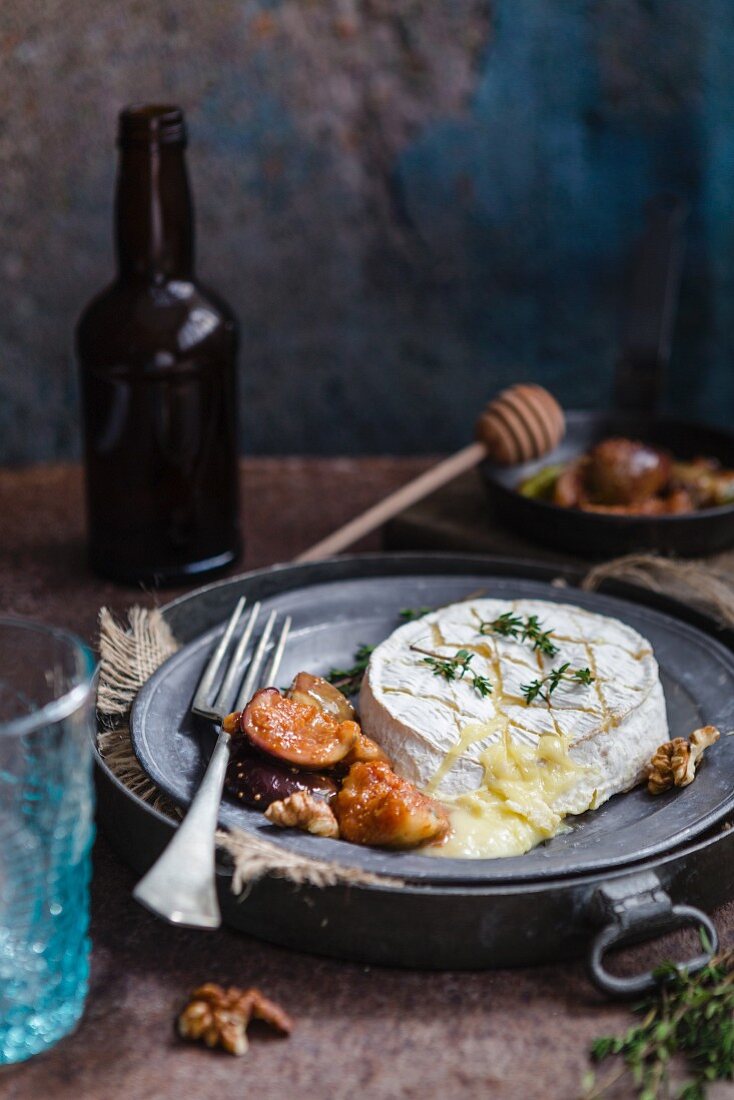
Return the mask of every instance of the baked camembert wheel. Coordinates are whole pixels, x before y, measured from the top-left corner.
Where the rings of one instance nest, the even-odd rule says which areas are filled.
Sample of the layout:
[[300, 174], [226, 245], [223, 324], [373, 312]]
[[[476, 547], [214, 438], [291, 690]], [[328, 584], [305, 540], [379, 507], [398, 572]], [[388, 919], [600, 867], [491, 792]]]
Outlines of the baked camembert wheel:
[[665, 703], [652, 646], [642, 635], [620, 621], [570, 605], [547, 601], [479, 599], [450, 605], [400, 627], [373, 652], [361, 690], [359, 710], [363, 731], [388, 754], [397, 773], [448, 807], [452, 832], [444, 844], [425, 848], [426, 854], [473, 858], [518, 855], [561, 830], [565, 816], [583, 813], [641, 781], [654, 750], [669, 737]]

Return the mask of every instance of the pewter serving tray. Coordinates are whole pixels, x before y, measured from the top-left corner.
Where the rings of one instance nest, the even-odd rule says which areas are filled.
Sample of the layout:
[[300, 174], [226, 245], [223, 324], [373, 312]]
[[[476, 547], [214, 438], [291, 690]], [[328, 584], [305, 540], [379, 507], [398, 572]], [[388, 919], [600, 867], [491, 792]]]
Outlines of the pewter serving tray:
[[[461, 600], [481, 589], [487, 597], [509, 601], [521, 598], [568, 602], [626, 622], [651, 642], [660, 666], [671, 736], [688, 736], [695, 727], [711, 723], [723, 730], [734, 729], [734, 655], [696, 629], [660, 612], [598, 593], [568, 593], [545, 582], [484, 576], [478, 572], [461, 577], [420, 575], [405, 577], [368, 577], [328, 582], [274, 595], [263, 602], [263, 614], [275, 609], [294, 620], [278, 683], [288, 684], [300, 669], [320, 674], [352, 664], [354, 650], [362, 643], [380, 643], [400, 624], [399, 610], [406, 607], [440, 606]], [[706, 830], [734, 806], [734, 738], [724, 738], [709, 750], [695, 783], [688, 789], [654, 797], [642, 788], [614, 797], [598, 810], [566, 819], [571, 830], [519, 857], [481, 860], [430, 858], [423, 854], [382, 851], [277, 828], [266, 821], [262, 813], [223, 799], [220, 824], [256, 832], [301, 855], [341, 862], [369, 871], [440, 883], [521, 882], [618, 866], [659, 853]], [[152, 780], [181, 806], [187, 807], [200, 782], [213, 746], [214, 728], [189, 713], [199, 677], [224, 627], [224, 623], [185, 646], [152, 677], [138, 695], [131, 716], [131, 736], [138, 759]]]
[[[377, 963], [431, 967], [469, 967], [519, 964], [580, 951], [597, 925], [603, 926], [596, 948], [705, 917], [674, 903], [685, 901], [709, 905], [734, 895], [734, 876], [723, 857], [732, 835], [715, 831], [734, 805], [734, 739], [725, 737], [710, 752], [695, 783], [687, 790], [651, 799], [642, 789], [616, 797], [599, 810], [575, 820], [572, 831], [521, 857], [503, 860], [443, 860], [410, 853], [386, 853], [270, 828], [259, 813], [223, 803], [221, 822], [260, 831], [280, 844], [303, 853], [401, 877], [406, 886], [296, 888], [278, 879], [264, 879], [241, 903], [231, 900], [227, 867], [220, 868], [220, 893], [227, 922], [265, 938], [297, 948]], [[280, 678], [284, 683], [301, 667], [317, 672], [349, 660], [357, 643], [381, 641], [397, 624], [400, 607], [444, 604], [480, 589], [496, 597], [531, 596], [570, 602], [624, 620], [651, 640], [660, 663], [672, 736], [706, 723], [734, 728], [734, 656], [712, 622], [658, 596], [629, 588], [630, 601], [550, 584], [561, 573], [567, 583], [575, 579], [573, 571], [469, 556], [439, 555], [378, 555], [266, 570], [209, 586], [162, 609], [176, 636], [186, 644], [142, 689], [132, 714], [136, 748], [148, 772], [163, 789], [185, 805], [201, 775], [212, 743], [211, 731], [194, 725], [187, 712], [199, 670], [236, 597], [242, 594], [293, 614], [295, 631]], [[139, 870], [146, 869], [164, 845], [174, 825], [128, 792], [100, 762], [100, 818], [118, 849]]]

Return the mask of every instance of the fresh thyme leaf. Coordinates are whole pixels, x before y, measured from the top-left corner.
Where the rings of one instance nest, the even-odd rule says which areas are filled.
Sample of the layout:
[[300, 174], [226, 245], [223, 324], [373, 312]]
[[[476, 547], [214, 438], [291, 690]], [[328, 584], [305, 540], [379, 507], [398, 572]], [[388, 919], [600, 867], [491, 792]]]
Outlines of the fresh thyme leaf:
[[482, 621], [480, 624], [479, 633], [483, 635], [497, 634], [504, 637], [509, 637], [515, 639], [519, 638], [524, 625], [522, 619], [511, 612], [506, 612], [501, 615], [492, 621]]
[[473, 674], [472, 679], [472, 685], [481, 697], [486, 697], [492, 693], [492, 684], [487, 678], [479, 675]]
[[594, 679], [589, 668], [587, 667], [575, 670], [573, 676], [574, 680], [581, 684], [590, 685], [594, 680]]
[[503, 637], [508, 637], [521, 642], [530, 642], [534, 651], [537, 650], [550, 657], [555, 656], [559, 651], [558, 647], [551, 641], [552, 630], [543, 631], [539, 620], [536, 615], [529, 616], [524, 620], [511, 612], [506, 612], [491, 621], [484, 621], [480, 623], [479, 634], [486, 635], [496, 634]]
[[464, 649], [459, 649], [453, 658], [443, 658], [432, 656], [423, 657], [423, 663], [430, 667], [434, 674], [448, 681], [462, 679], [468, 670], [473, 655]]
[[418, 608], [404, 608], [400, 610], [399, 615], [400, 619], [406, 622], [414, 621], [422, 618], [433, 610], [431, 607], [420, 607]]
[[521, 685], [521, 691], [527, 705], [531, 703], [538, 697], [543, 698], [550, 707], [551, 704], [551, 696], [562, 682], [569, 682], [587, 685], [594, 683], [594, 678], [589, 668], [571, 669], [569, 662], [565, 662], [555, 668], [546, 676]]
[[[473, 687], [481, 697], [485, 697], [492, 693], [492, 685], [489, 679], [476, 673], [469, 667], [475, 655], [465, 649], [459, 649], [453, 657], [443, 657], [430, 654], [422, 658], [422, 663], [427, 665], [434, 674], [448, 681], [467, 678]], [[424, 652], [419, 647], [413, 646], [412, 648], [418, 652]]]
[[[354, 654], [354, 664], [349, 668], [332, 668], [325, 678], [341, 690], [347, 695], [353, 695], [358, 692], [371, 655], [377, 646], [360, 644]], [[419, 619], [430, 612], [433, 608], [425, 607], [419, 608], [405, 608], [400, 610], [399, 617], [406, 622]]]
[[731, 1080], [734, 1076], [734, 950], [717, 955], [699, 974], [692, 975], [669, 962], [658, 968], [655, 974], [664, 979], [658, 990], [635, 1007], [634, 1011], [642, 1021], [619, 1036], [603, 1036], [593, 1042], [589, 1051], [592, 1061], [598, 1063], [616, 1055], [622, 1059], [622, 1069], [604, 1082], [598, 1083], [594, 1074], [584, 1080], [584, 1100], [597, 1100], [628, 1074], [637, 1100], [659, 1100], [670, 1095], [669, 1062], [676, 1055], [684, 1055], [689, 1079], [676, 1094], [678, 1100], [705, 1100], [707, 1084], [717, 1080]]
[[555, 690], [565, 677], [570, 666], [569, 662], [566, 662], [552, 670], [546, 679], [548, 685], [547, 692], [548, 697]]
[[371, 655], [376, 647], [372, 645], [360, 644], [354, 654], [354, 663], [352, 667], [344, 669], [332, 668], [325, 678], [331, 683], [338, 688], [346, 695], [352, 695], [358, 692]]
[[541, 624], [537, 616], [531, 615], [527, 619], [523, 628], [522, 635], [522, 641], [531, 641], [533, 646], [533, 650], [537, 650], [550, 657], [554, 656], [559, 652], [559, 648], [549, 639], [553, 630], [541, 631]]
[[422, 662], [430, 667], [433, 673], [448, 681], [456, 679], [457, 677], [458, 666], [456, 662], [450, 659], [445, 660], [431, 657], [425, 657]]
[[524, 696], [526, 704], [532, 703], [540, 694], [542, 690], [544, 681], [537, 679], [521, 686], [521, 690]]

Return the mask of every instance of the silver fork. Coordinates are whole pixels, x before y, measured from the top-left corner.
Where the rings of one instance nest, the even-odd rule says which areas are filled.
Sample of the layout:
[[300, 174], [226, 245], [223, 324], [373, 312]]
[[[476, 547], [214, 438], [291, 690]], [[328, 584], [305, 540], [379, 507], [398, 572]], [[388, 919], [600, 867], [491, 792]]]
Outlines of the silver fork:
[[[133, 897], [152, 911], [172, 923], [200, 928], [218, 928], [221, 924], [221, 914], [216, 891], [215, 864], [215, 835], [226, 769], [230, 753], [230, 736], [221, 726], [222, 719], [230, 712], [243, 709], [258, 686], [278, 612], [271, 611], [252, 657], [248, 659], [248, 649], [261, 607], [259, 602], [254, 604], [217, 690], [220, 672], [244, 612], [245, 599], [241, 597], [216, 648], [203, 673], [192, 704], [192, 712], [217, 724], [219, 728], [217, 740], [202, 781], [185, 817], [162, 854], [135, 887]], [[291, 624], [291, 617], [286, 617], [281, 627], [268, 670], [268, 681], [273, 683], [281, 663]]]

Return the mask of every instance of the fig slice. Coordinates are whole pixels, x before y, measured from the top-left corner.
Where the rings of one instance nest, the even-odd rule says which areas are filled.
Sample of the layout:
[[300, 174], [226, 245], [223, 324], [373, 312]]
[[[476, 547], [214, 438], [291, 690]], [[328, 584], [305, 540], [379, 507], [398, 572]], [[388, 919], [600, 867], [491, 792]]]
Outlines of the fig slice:
[[355, 744], [361, 732], [358, 724], [350, 720], [343, 721], [321, 710], [318, 706], [304, 703], [285, 697], [276, 688], [264, 688], [255, 694], [239, 717], [238, 726], [255, 748], [279, 760], [306, 769], [328, 768], [342, 761]]
[[449, 832], [448, 816], [442, 806], [418, 790], [414, 785], [398, 776], [384, 761], [375, 760], [371, 762], [358, 762], [352, 766], [339, 792], [331, 805], [338, 822], [341, 838], [356, 844], [397, 849], [408, 849], [443, 840]]
[[309, 705], [314, 705], [337, 718], [341, 721], [354, 720], [356, 716], [354, 708], [344, 694], [337, 688], [324, 678], [302, 671], [297, 674], [287, 693], [288, 698]]
[[391, 763], [389, 758], [382, 748], [373, 740], [360, 732], [354, 745], [342, 762], [345, 765], [350, 765], [354, 763], [361, 762], [381, 761], [389, 765]]
[[225, 776], [225, 789], [232, 798], [241, 804], [264, 811], [271, 803], [285, 799], [298, 791], [307, 791], [316, 797], [329, 801], [336, 795], [337, 789], [335, 782], [325, 775], [310, 771], [303, 771], [295, 767], [277, 763], [261, 756], [255, 756], [243, 740], [238, 743], [242, 748], [232, 754]]

